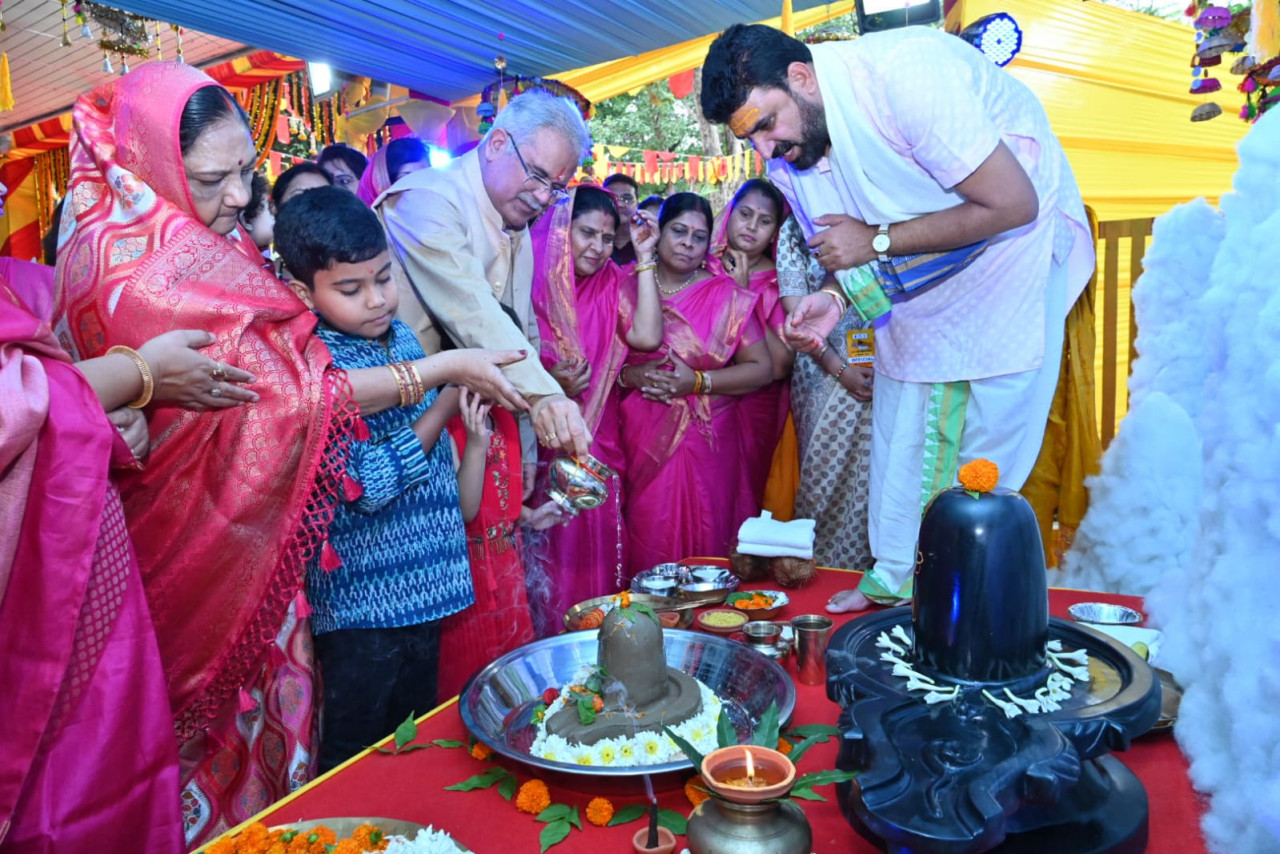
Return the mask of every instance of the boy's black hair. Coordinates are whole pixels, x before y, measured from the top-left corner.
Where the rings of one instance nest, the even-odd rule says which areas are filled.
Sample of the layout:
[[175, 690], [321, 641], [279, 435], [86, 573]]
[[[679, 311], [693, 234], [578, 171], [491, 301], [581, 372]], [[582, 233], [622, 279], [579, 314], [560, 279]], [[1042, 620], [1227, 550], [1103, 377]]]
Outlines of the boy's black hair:
[[316, 272], [331, 268], [336, 263], [356, 263], [374, 258], [388, 248], [386, 237], [377, 215], [354, 194], [336, 187], [322, 187], [296, 196], [279, 210], [274, 231], [275, 248], [292, 275], [313, 290]]
[[705, 118], [714, 123], [725, 124], [746, 100], [753, 89], [760, 87], [789, 90], [786, 71], [793, 62], [812, 63], [812, 54], [805, 44], [774, 28], [762, 25], [735, 24], [721, 34], [711, 45], [702, 70], [701, 105]]
[[302, 161], [288, 168], [277, 178], [271, 191], [271, 198], [277, 209], [281, 207], [283, 198], [293, 180], [304, 174], [311, 174], [321, 176], [330, 186], [334, 185], [332, 177], [316, 163], [309, 161]]

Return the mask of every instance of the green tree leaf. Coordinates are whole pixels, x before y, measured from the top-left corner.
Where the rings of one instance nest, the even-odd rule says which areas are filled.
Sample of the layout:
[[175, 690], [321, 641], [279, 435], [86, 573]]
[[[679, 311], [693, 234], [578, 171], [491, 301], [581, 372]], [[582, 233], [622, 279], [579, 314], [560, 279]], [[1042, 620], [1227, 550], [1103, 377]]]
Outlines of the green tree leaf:
[[779, 710], [775, 700], [770, 705], [762, 715], [760, 722], [755, 729], [752, 743], [759, 746], [771, 748], [776, 748], [779, 738]]
[[632, 804], [617, 810], [613, 816], [607, 824], [607, 826], [613, 826], [628, 823], [636, 820], [645, 815], [647, 807], [641, 804]]
[[[717, 743], [719, 747], [726, 747], [738, 744], [738, 735], [736, 729], [733, 725], [727, 710], [727, 706], [722, 705], [717, 721]], [[700, 762], [697, 767], [700, 769]]]
[[445, 790], [454, 791], [469, 791], [489, 788], [511, 773], [500, 766], [494, 766], [482, 773], [471, 777], [459, 783], [444, 787]]
[[568, 820], [557, 820], [546, 825], [540, 834], [541, 852], [545, 852], [551, 847], [563, 841], [570, 833], [572, 828]]
[[582, 826], [578, 808], [575, 804], [572, 809], [572, 812], [568, 819], [577, 829], [582, 830]]
[[438, 747], [445, 748], [460, 748], [464, 746], [463, 742], [453, 739], [435, 739], [430, 743]]
[[658, 823], [672, 832], [677, 835], [685, 835], [687, 828], [687, 818], [681, 814], [671, 810], [665, 809], [658, 809]]
[[[827, 737], [839, 737], [842, 733], [840, 728], [832, 725], [822, 724], [805, 724], [790, 727], [786, 731], [786, 736], [792, 736], [803, 739], [811, 736], [820, 735]], [[826, 741], [824, 737], [821, 741]]]
[[518, 788], [518, 781], [514, 775], [509, 774], [499, 781], [497, 788], [498, 793], [507, 801], [510, 802]]
[[670, 727], [664, 726], [664, 732], [674, 740], [677, 745], [689, 760], [693, 763], [695, 770], [700, 769], [703, 761], [703, 755], [692, 744], [672, 730]]
[[579, 695], [577, 703], [577, 710], [580, 723], [585, 726], [591, 725], [596, 720], [596, 712], [594, 708], [594, 694]]
[[816, 734], [808, 737], [795, 744], [787, 757], [794, 763], [798, 763], [800, 759], [814, 744], [827, 741], [828, 737], [820, 734]]
[[803, 775], [797, 778], [791, 792], [791, 797], [812, 800], [806, 793], [812, 793], [812, 789], [817, 786], [853, 780], [858, 777], [859, 771], [824, 770]]
[[645, 604], [633, 601], [630, 607], [636, 611], [648, 617], [661, 629], [661, 624], [660, 619], [651, 607]]
[[536, 820], [544, 822], [550, 822], [563, 819], [567, 820], [571, 813], [570, 807], [566, 805], [553, 803], [536, 816]]
[[808, 788], [802, 789], [793, 789], [790, 793], [790, 797], [810, 801], [819, 801], [824, 802], [828, 799]]
[[397, 752], [406, 745], [413, 741], [417, 736], [417, 727], [415, 715], [412, 711], [407, 718], [394, 730], [394, 738], [395, 752]]

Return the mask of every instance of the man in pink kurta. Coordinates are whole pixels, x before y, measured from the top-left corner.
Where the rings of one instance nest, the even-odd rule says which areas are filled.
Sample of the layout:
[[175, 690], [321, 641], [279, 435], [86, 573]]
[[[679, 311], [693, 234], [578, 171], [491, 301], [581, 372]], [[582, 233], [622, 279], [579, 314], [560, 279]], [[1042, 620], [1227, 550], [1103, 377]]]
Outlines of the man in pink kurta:
[[[1086, 284], [1095, 258], [1080, 194], [1063, 151], [1032, 91], [967, 44], [936, 29], [914, 27], [863, 36], [858, 41], [807, 46], [767, 27], [733, 27], [714, 43], [704, 66], [702, 104], [708, 119], [727, 123], [769, 160], [769, 176], [787, 196], [821, 263], [843, 283], [891, 256], [951, 250], [986, 239], [987, 249], [968, 267], [913, 297], [896, 303], [878, 322], [870, 532], [874, 563], [859, 590], [881, 602], [909, 598], [921, 509], [937, 489], [952, 485], [959, 463], [983, 456], [998, 463], [1002, 485], [1019, 489], [1036, 459], [1057, 375], [1065, 313]], [[855, 292], [829, 287], [807, 298], [788, 322], [798, 344], [828, 333]], [[866, 605], [859, 595], [832, 604], [842, 611]]]

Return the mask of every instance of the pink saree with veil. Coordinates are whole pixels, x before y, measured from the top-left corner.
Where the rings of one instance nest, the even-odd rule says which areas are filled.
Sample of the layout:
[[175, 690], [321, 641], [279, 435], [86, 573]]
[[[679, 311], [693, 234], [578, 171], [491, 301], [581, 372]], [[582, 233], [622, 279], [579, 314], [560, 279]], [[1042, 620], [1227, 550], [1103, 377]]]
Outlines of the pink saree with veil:
[[[773, 460], [790, 408], [790, 381], [785, 379], [770, 382], [759, 390], [736, 398], [743, 427], [739, 433], [743, 462], [758, 502], [763, 499]], [[747, 288], [760, 297], [755, 311], [762, 330], [769, 330], [780, 338], [787, 314], [779, 295], [777, 271], [773, 269], [750, 274]], [[724, 272], [722, 257], [728, 243], [728, 224], [733, 208], [729, 207], [722, 212], [713, 236], [708, 257], [708, 268], [715, 272]], [[778, 234], [776, 232], [769, 251], [776, 256]], [[784, 210], [779, 217], [779, 233], [788, 213]]]
[[102, 354], [116, 343], [135, 347], [172, 329], [206, 329], [218, 339], [203, 353], [256, 375], [260, 402], [203, 414], [154, 403], [147, 411], [153, 444], [144, 469], [120, 477], [119, 485], [157, 635], [181, 756], [186, 832], [191, 845], [239, 822], [311, 777], [316, 724], [310, 642], [301, 592], [305, 567], [321, 552], [338, 495], [354, 411], [344, 373], [331, 370], [329, 352], [312, 333], [316, 319], [289, 289], [265, 270], [253, 244], [235, 231], [226, 237], [209, 229], [194, 213], [178, 139], [181, 112], [194, 91], [215, 81], [183, 64], [153, 62], [82, 97], [75, 104], [70, 178], [58, 266], [59, 333], [82, 359]]
[[[647, 400], [637, 391], [628, 391], [623, 398], [621, 439], [626, 461], [624, 484], [628, 580], [636, 573], [658, 564], [694, 555], [727, 555], [742, 521], [759, 513], [759, 504], [742, 461], [738, 435], [741, 424], [737, 397], [713, 394], [678, 397], [668, 405]], [[738, 350], [764, 337], [757, 315], [758, 296], [737, 286], [733, 279], [721, 273], [691, 285], [671, 297], [663, 296], [664, 346], [658, 354], [632, 355], [632, 364], [674, 353], [695, 370], [715, 370], [728, 366]]]
[[0, 850], [9, 854], [74, 854], [134, 850], [174, 854], [183, 851], [176, 750], [158, 648], [119, 498], [108, 478], [110, 463], [132, 464], [132, 455], [104, 413], [94, 392], [57, 344], [47, 324], [26, 308], [44, 301], [24, 289], [24, 277], [52, 276], [49, 269], [5, 259], [0, 271], [0, 650]]
[[[548, 369], [561, 361], [590, 363], [592, 372], [588, 389], [577, 399], [593, 438], [591, 454], [620, 475], [611, 480], [609, 500], [600, 507], [581, 512], [567, 524], [552, 527], [543, 535], [531, 534], [526, 568], [538, 635], [558, 633], [560, 616], [577, 601], [617, 592], [624, 582], [625, 565], [622, 516], [624, 456], [621, 449], [618, 376], [628, 357], [626, 338], [637, 297], [635, 275], [609, 260], [596, 274], [582, 279], [575, 275], [570, 236], [573, 199], [560, 205], [531, 230], [535, 262], [532, 300], [540, 331], [542, 364]], [[545, 494], [546, 466], [556, 454], [540, 448], [539, 483], [541, 494]]]

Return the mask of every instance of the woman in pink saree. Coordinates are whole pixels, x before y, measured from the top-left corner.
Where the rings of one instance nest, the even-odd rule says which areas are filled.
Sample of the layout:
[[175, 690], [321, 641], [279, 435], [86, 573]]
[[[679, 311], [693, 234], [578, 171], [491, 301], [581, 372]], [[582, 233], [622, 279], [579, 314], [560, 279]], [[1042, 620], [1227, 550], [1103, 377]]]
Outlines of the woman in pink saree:
[[712, 213], [708, 201], [693, 193], [677, 193], [664, 202], [660, 215], [657, 282], [663, 301], [664, 346], [656, 360], [635, 354], [619, 376], [619, 385], [628, 391], [622, 402], [622, 445], [627, 463], [624, 483], [628, 578], [651, 566], [693, 555], [728, 555], [740, 523], [760, 510], [741, 458], [738, 398], [762, 388], [773, 376], [772, 362], [757, 315], [758, 296], [738, 286], [731, 277], [706, 270]]
[[[560, 616], [577, 601], [616, 592], [624, 583], [626, 566], [622, 533], [622, 475], [625, 469], [620, 432], [618, 376], [630, 351], [653, 352], [662, 342], [662, 306], [656, 283], [657, 218], [651, 214], [638, 215], [641, 223], [631, 225], [639, 262], [624, 269], [611, 261], [611, 247], [619, 222], [618, 210], [611, 193], [585, 184], [532, 229], [534, 259], [533, 305], [539, 324], [542, 361], [570, 397], [579, 402], [592, 437], [591, 455], [615, 471], [607, 504], [584, 512], [545, 532], [545, 547], [532, 552], [541, 560], [543, 573], [528, 570], [536, 627], [540, 636], [558, 632]], [[554, 453], [542, 449], [539, 470], [544, 472]]]
[[[156, 637], [118, 494], [107, 476], [111, 466], [137, 466], [135, 454], [145, 454], [147, 434], [142, 412], [125, 406], [144, 392], [144, 377], [130, 356], [111, 354], [74, 365], [48, 327], [53, 268], [0, 258], [0, 650], [0, 850], [8, 854], [87, 854], [104, 851], [143, 851], [172, 854], [184, 851], [179, 794], [178, 759]], [[202, 378], [217, 364], [187, 347], [208, 340], [203, 333], [178, 331], [139, 347], [153, 370], [157, 395], [182, 387], [181, 376]]]
[[[355, 414], [388, 408], [399, 400], [394, 377], [386, 370], [344, 372], [333, 369], [327, 347], [312, 333], [317, 319], [285, 285], [261, 267], [261, 256], [237, 226], [257, 157], [246, 118], [229, 93], [200, 71], [181, 64], [153, 62], [80, 98], [74, 108], [70, 183], [59, 248], [56, 332], [76, 358], [95, 358], [115, 345], [134, 345], [176, 328], [203, 329], [217, 337], [207, 352], [218, 362], [195, 391], [194, 412], [156, 404], [146, 407], [152, 440], [146, 467], [117, 479], [160, 649], [180, 753], [184, 829], [191, 847], [263, 809], [313, 777], [316, 724], [313, 661], [302, 575], [309, 565], [334, 566], [342, 559], [327, 547], [327, 530], [342, 484], [346, 446], [362, 425]], [[478, 358], [473, 350], [462, 355], [413, 363], [427, 386], [458, 380], [517, 409], [524, 404], [494, 366], [517, 354]], [[474, 378], [490, 377], [490, 388], [474, 385], [449, 365], [480, 368]], [[257, 378], [252, 391], [234, 383]], [[251, 405], [224, 408], [239, 399]]]
[[739, 409], [743, 428], [739, 434], [743, 449], [743, 459], [757, 502], [762, 500], [776, 450], [789, 412], [790, 400], [788, 381], [794, 354], [783, 342], [781, 332], [787, 314], [779, 298], [777, 270], [774, 263], [779, 230], [787, 215], [787, 206], [780, 192], [766, 179], [753, 179], [743, 184], [719, 219], [711, 247], [712, 262], [733, 278], [738, 285], [758, 295], [757, 318], [763, 330], [774, 368], [772, 380], [761, 389], [740, 398]]
[[359, 181], [356, 191], [357, 196], [371, 207], [377, 198], [404, 175], [430, 167], [428, 148], [424, 142], [416, 137], [407, 136], [392, 140], [374, 154]]

